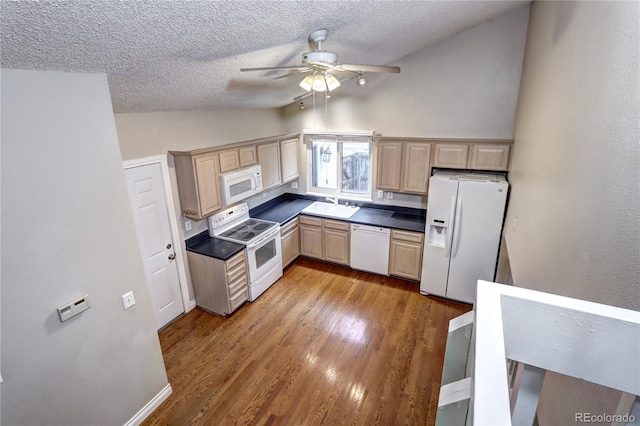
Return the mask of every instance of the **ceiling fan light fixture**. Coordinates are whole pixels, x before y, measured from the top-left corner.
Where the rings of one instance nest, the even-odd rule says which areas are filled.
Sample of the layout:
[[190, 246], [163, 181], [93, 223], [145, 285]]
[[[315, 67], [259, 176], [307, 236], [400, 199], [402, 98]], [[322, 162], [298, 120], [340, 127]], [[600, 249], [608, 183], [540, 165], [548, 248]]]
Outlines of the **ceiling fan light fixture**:
[[312, 89], [317, 92], [325, 92], [327, 89], [327, 83], [324, 76], [320, 73], [316, 73], [313, 78], [313, 80]]
[[314, 76], [312, 74], [308, 74], [300, 83], [299, 86], [307, 91], [311, 91], [314, 80]]
[[335, 89], [340, 86], [340, 83], [338, 79], [330, 73], [326, 73], [325, 76], [326, 83], [328, 91], [331, 91]]

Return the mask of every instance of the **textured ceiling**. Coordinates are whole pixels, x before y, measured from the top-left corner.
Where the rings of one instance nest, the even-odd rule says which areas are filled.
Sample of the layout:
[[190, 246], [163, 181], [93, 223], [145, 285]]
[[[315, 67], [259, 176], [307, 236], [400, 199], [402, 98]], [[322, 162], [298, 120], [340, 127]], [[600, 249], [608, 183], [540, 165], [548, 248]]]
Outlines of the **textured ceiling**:
[[[0, 4], [1, 34], [1, 66], [7, 68], [107, 73], [115, 112], [136, 112], [202, 109], [279, 107], [292, 103], [294, 97], [306, 93], [298, 87], [301, 76], [273, 80], [279, 73], [269, 72], [240, 73], [239, 68], [293, 65], [300, 64], [302, 53], [310, 50], [308, 34], [317, 29], [328, 28], [329, 35], [323, 47], [338, 54], [338, 62], [354, 64], [388, 64], [435, 42], [524, 5], [529, 1], [187, 1], [86, 0], [76, 1], [14, 1], [2, 0]], [[333, 93], [359, 90], [354, 84], [345, 84]], [[398, 78], [394, 75], [377, 75], [372, 78]]]

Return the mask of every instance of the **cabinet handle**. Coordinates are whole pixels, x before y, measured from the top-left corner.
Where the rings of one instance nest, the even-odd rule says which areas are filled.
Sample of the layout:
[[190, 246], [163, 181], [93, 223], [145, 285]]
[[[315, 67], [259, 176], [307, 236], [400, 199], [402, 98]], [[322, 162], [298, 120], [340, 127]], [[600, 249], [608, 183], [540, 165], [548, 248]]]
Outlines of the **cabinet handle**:
[[175, 253], [173, 253], [169, 255], [168, 258], [170, 260], [174, 260], [176, 256]]

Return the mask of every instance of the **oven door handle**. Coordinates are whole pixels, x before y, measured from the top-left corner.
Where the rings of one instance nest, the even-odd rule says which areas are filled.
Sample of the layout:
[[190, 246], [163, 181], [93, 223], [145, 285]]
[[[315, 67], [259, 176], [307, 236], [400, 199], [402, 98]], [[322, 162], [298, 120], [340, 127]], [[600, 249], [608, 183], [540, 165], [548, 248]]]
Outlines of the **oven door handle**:
[[261, 238], [257, 241], [249, 245], [247, 245], [247, 249], [251, 249], [256, 247], [258, 246], [265, 241], [272, 238], [273, 237], [280, 232], [280, 227], [278, 226], [279, 227], [275, 227], [273, 231], [269, 231]]

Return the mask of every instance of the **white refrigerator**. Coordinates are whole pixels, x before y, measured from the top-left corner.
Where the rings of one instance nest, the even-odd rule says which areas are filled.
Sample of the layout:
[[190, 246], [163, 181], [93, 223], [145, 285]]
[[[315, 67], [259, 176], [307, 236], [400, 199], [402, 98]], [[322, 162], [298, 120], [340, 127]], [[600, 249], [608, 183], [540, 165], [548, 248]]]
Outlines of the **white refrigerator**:
[[430, 177], [425, 235], [426, 240], [424, 249], [420, 290], [422, 294], [431, 294], [469, 303], [475, 303], [477, 280], [493, 281], [495, 272], [508, 190], [508, 184], [504, 176], [494, 174], [447, 171], [437, 171]]

